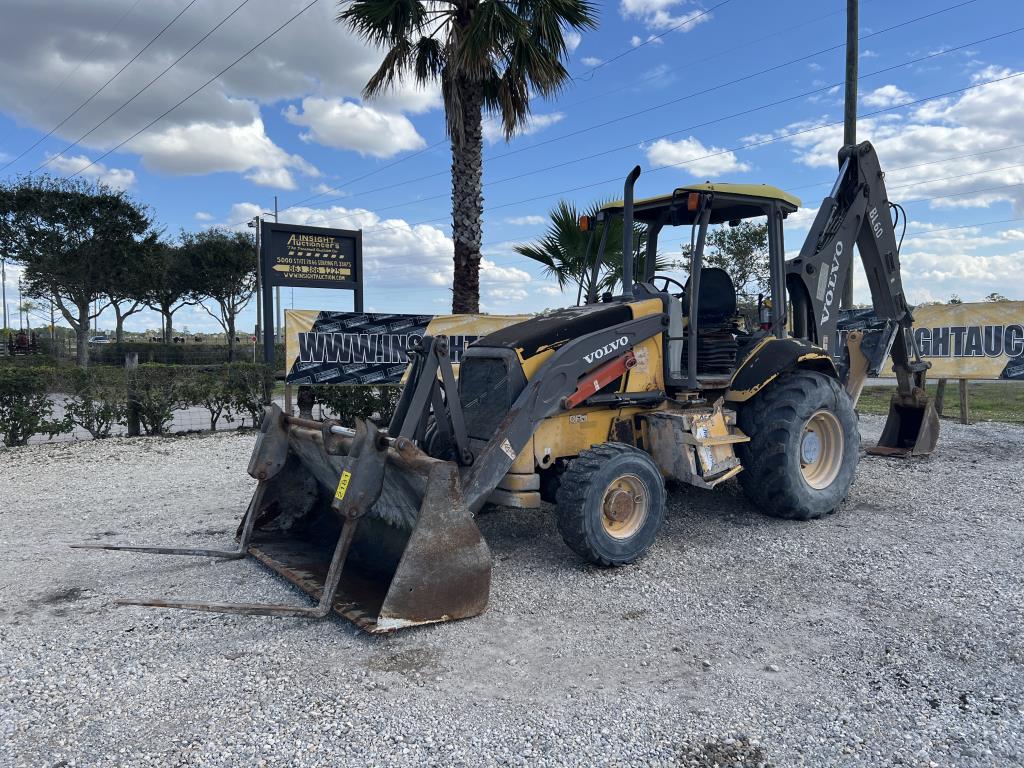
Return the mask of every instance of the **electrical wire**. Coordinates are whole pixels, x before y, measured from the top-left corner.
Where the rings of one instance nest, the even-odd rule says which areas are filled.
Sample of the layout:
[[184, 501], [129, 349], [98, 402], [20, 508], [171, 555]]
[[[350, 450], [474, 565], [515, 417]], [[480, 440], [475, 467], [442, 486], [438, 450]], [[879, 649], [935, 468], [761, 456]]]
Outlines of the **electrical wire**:
[[[751, 148], [758, 147], [843, 124], [842, 119], [825, 123], [724, 149], [676, 163], [665, 164], [646, 170], [648, 174], [672, 168], [677, 168], [700, 161]], [[941, 98], [965, 92], [996, 83], [1024, 76], [1024, 71], [974, 83], [969, 86], [951, 90], [880, 109], [861, 115], [862, 118], [874, 116]], [[614, 177], [595, 182], [492, 207], [487, 210], [492, 211], [545, 198], [574, 192], [614, 182], [619, 177]], [[309, 219], [308, 223], [319, 221], [326, 224], [338, 219], [321, 217]], [[608, 153], [607, 151], [576, 159], [574, 162], [599, 156]], [[735, 114], [729, 117], [740, 116], [762, 108], [758, 107]], [[420, 223], [431, 223], [444, 220], [448, 217], [440, 217]], [[409, 201], [400, 205], [407, 205], [420, 201]], [[636, 146], [632, 142], [629, 147]]]
[[[49, 158], [33, 170], [33, 174], [38, 172], [78, 144], [97, 130], [126, 107], [158, 81], [244, 7], [251, 0], [243, 0], [234, 9], [211, 29], [201, 37], [189, 48], [133, 95], [85, 133], [59, 152]], [[82, 172], [81, 170], [69, 177], [70, 178]], [[91, 167], [96, 162], [94, 161], [85, 168]]]
[[[89, 103], [161, 36], [196, 0], [191, 0], [185, 8], [180, 12], [166, 25], [137, 53], [109, 79], [68, 115], [18, 155], [0, 167], [0, 171], [5, 170], [23, 157], [50, 136]], [[45, 103], [78, 71], [82, 64], [91, 59], [92, 55], [107, 38], [117, 29], [124, 20], [139, 4], [141, 0], [137, 0], [122, 14], [111, 28], [93, 46], [81, 61], [42, 99], [40, 103]]]
[[73, 178], [102, 160], [161, 120], [211, 84], [249, 55], [294, 21], [320, 0], [312, 0], [310, 2], [269, 34], [236, 59], [230, 64], [168, 109], [159, 115], [133, 134], [99, 156], [81, 169], [72, 174], [67, 178]]
[[[842, 82], [829, 84], [727, 115], [718, 117], [654, 136], [638, 139], [604, 150], [485, 183], [485, 187], [517, 180], [536, 174], [554, 170], [607, 155], [635, 148], [639, 144], [651, 143], [676, 135], [748, 115], [790, 102], [829, 91], [834, 87], [841, 86]], [[540, 143], [499, 155], [490, 159], [498, 159], [529, 150], [613, 124], [696, 96], [702, 95], [807, 58], [806, 56], [750, 74], [726, 83], [702, 90], [632, 113], [546, 140]], [[858, 81], [916, 64], [1022, 32], [1023, 26], [984, 38], [934, 52], [860, 75]], [[359, 197], [447, 175], [449, 171], [441, 171], [413, 179], [401, 181], [360, 192]], [[444, 198], [446, 194], [439, 194], [426, 198], [422, 197], [388, 207], [393, 208]], [[336, 197], [320, 201], [324, 204], [346, 198]], [[700, 158], [693, 158], [691, 162], [725, 153], [721, 152]], [[860, 117], [865, 117], [878, 113], [869, 113]]]

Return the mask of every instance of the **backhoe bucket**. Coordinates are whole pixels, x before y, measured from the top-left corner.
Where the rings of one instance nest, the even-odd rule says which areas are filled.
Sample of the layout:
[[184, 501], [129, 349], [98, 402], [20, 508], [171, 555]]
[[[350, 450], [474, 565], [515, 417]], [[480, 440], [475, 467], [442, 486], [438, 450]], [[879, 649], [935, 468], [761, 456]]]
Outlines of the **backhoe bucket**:
[[333, 422], [318, 422], [285, 416], [277, 406], [268, 407], [247, 472], [260, 482], [238, 530], [239, 546], [233, 550], [93, 545], [85, 547], [236, 559], [250, 554], [320, 602], [315, 606], [191, 602], [165, 599], [122, 600], [118, 603], [227, 613], [322, 618], [333, 610], [368, 632], [381, 633], [405, 627], [475, 616], [487, 608], [492, 558], [463, 498], [457, 464], [430, 457], [408, 439], [388, 437], [369, 423], [359, 423], [354, 431]]
[[888, 416], [878, 443], [875, 447], [868, 449], [867, 453], [873, 455], [903, 457], [928, 455], [936, 448], [939, 432], [939, 418], [931, 398], [924, 394], [922, 390], [916, 388], [911, 396], [905, 397], [897, 393], [892, 396]]

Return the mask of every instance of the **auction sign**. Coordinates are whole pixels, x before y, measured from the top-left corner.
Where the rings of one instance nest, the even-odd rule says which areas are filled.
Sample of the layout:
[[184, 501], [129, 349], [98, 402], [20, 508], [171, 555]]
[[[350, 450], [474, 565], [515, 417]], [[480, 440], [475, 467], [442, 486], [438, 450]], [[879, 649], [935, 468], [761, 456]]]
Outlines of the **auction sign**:
[[260, 230], [260, 267], [262, 279], [263, 307], [270, 309], [264, 312], [264, 351], [266, 360], [273, 360], [274, 316], [273, 288], [278, 286], [306, 288], [344, 289], [354, 291], [353, 305], [356, 312], [361, 312], [363, 307], [362, 232], [358, 230], [348, 230], [303, 226], [263, 221]]
[[[932, 364], [927, 376], [934, 379], [957, 379], [980, 380], [1011, 379], [1024, 380], [1024, 301], [1006, 301], [918, 306], [914, 310], [914, 335], [923, 358]], [[877, 321], [870, 312], [860, 316], [855, 312], [853, 317], [841, 324], [847, 331], [863, 326], [868, 333]], [[893, 376], [890, 362], [883, 369], [880, 375]]]
[[451, 361], [457, 365], [466, 346], [487, 334], [526, 319], [527, 315], [504, 316], [492, 315], [420, 315], [300, 310], [285, 310], [286, 341], [286, 382], [295, 385], [322, 384], [383, 384], [400, 382], [407, 367], [410, 338], [445, 335], [449, 338]]

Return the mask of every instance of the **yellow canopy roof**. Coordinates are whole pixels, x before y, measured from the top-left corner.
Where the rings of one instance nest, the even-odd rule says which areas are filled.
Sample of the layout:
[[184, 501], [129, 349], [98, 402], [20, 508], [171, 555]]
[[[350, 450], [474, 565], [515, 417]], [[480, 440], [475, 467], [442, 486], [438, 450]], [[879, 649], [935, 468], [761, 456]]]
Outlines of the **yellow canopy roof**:
[[[643, 222], [653, 220], [673, 204], [677, 203], [677, 224], [690, 223], [691, 216], [686, 216], [685, 197], [687, 192], [715, 192], [711, 222], [718, 223], [735, 219], [751, 218], [764, 215], [763, 205], [773, 201], [781, 202], [784, 213], [792, 213], [802, 205], [800, 199], [774, 186], [763, 184], [741, 184], [705, 182], [676, 188], [671, 194], [639, 199], [634, 201], [634, 216]], [[606, 204], [601, 210], [610, 213], [621, 211], [623, 204], [622, 200]]]

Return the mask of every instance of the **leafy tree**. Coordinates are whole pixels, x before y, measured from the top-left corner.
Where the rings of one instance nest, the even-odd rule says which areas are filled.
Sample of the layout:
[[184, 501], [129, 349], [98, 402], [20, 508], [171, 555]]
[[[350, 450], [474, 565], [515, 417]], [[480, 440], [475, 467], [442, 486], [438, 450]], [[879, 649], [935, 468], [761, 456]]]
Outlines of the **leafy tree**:
[[[767, 224], [744, 221], [734, 227], [723, 227], [712, 230], [707, 235], [703, 263], [704, 267], [715, 267], [723, 269], [728, 273], [737, 291], [741, 293], [768, 293], [770, 289], [770, 268], [768, 256]], [[683, 260], [682, 268], [687, 271], [692, 255], [692, 246], [688, 242], [682, 246]]]
[[959, 296], [957, 293], [953, 293], [949, 299], [948, 304], [952, 305], [956, 305], [963, 304], [963, 300]]
[[236, 349], [235, 340], [236, 321], [239, 314], [248, 304], [255, 292], [256, 272], [257, 265], [254, 239], [250, 234], [213, 229], [209, 229], [195, 234], [182, 234], [182, 246], [191, 271], [191, 279], [195, 286], [201, 286], [201, 294], [215, 301], [219, 310], [216, 315], [200, 300], [199, 305], [217, 321], [227, 336], [229, 362], [234, 362]]
[[147, 295], [150, 287], [145, 266], [154, 248], [158, 247], [158, 233], [152, 231], [144, 240], [137, 243], [129, 257], [113, 263], [107, 276], [106, 295], [110, 307], [114, 310], [116, 319], [115, 334], [115, 341], [119, 344], [124, 342], [124, 321], [132, 315], [142, 311], [147, 307]]
[[152, 224], [147, 212], [123, 192], [78, 180], [44, 177], [26, 179], [0, 187], [0, 245], [25, 268], [24, 275], [28, 296], [51, 299], [76, 333], [79, 365], [87, 367], [89, 350], [87, 342], [91, 322], [108, 304], [96, 305], [107, 293], [113, 267], [133, 258]]
[[[612, 291], [621, 280], [622, 270], [622, 218], [617, 217], [605, 222], [595, 222], [589, 256], [586, 251], [592, 233], [582, 231], [579, 226], [580, 212], [572, 203], [562, 200], [549, 213], [551, 223], [545, 234], [533, 244], [518, 244], [513, 248], [516, 252], [542, 265], [544, 273], [555, 277], [560, 288], [565, 289], [568, 285], [585, 296], [604, 227], [608, 227], [602, 269], [598, 275], [598, 291]], [[634, 234], [635, 250], [639, 252], [633, 274], [642, 274], [644, 266], [645, 226], [637, 223]], [[591, 204], [584, 215], [593, 218], [607, 203], [599, 201]], [[659, 258], [656, 264], [656, 271], [668, 269], [671, 265], [667, 259]]]
[[145, 296], [146, 305], [160, 313], [162, 318], [161, 330], [164, 343], [173, 342], [173, 315], [183, 307], [197, 303], [195, 282], [186, 250], [181, 245], [159, 240], [148, 250], [141, 277], [147, 285]]
[[1006, 302], [1011, 300], [997, 292], [993, 292], [985, 297], [984, 301], [991, 302]]
[[502, 0], [449, 0], [440, 4], [423, 0], [341, 0], [338, 18], [371, 44], [387, 49], [382, 63], [364, 87], [364, 96], [371, 97], [409, 78], [421, 85], [440, 81], [452, 157], [452, 234], [454, 242], [453, 313], [479, 312], [479, 272], [481, 255], [483, 112], [499, 117], [507, 140], [528, 122], [530, 114], [530, 96], [535, 93], [548, 98], [558, 92], [570, 76], [561, 61], [567, 52], [566, 31], [596, 28], [596, 7], [590, 0], [523, 0], [513, 3]]

